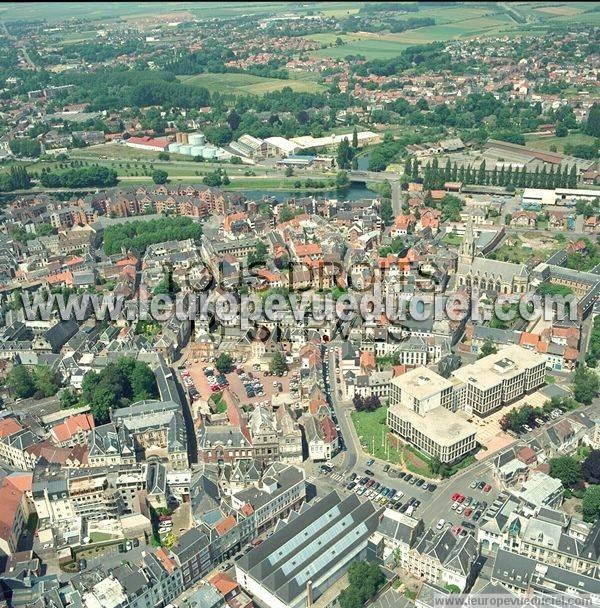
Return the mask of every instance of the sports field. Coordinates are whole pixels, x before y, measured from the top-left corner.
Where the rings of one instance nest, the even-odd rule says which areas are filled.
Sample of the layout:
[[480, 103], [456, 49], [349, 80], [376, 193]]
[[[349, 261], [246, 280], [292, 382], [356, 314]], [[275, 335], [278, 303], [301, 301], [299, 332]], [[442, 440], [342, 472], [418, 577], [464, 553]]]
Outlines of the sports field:
[[301, 78], [279, 79], [261, 77], [249, 74], [235, 73], [211, 74], [206, 73], [190, 76], [183, 76], [178, 78], [186, 84], [204, 87], [211, 92], [228, 93], [239, 95], [253, 94], [259, 96], [274, 91], [280, 90], [287, 86], [298, 92], [318, 92], [324, 90], [322, 86], [311, 80]]

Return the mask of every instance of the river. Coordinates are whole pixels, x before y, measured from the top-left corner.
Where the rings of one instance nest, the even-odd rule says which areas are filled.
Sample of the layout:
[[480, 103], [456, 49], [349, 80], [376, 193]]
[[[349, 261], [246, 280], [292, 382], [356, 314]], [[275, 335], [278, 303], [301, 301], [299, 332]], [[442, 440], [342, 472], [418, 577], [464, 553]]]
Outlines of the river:
[[282, 190], [257, 189], [255, 190], [236, 190], [228, 191], [228, 195], [238, 193], [244, 195], [247, 199], [259, 201], [264, 197], [273, 197], [279, 202], [295, 197], [314, 197], [318, 199], [331, 198], [342, 200], [357, 200], [365, 198], [375, 198], [377, 194], [363, 185], [354, 184], [350, 187], [342, 191], [332, 190], [321, 190], [305, 191], [300, 189]]

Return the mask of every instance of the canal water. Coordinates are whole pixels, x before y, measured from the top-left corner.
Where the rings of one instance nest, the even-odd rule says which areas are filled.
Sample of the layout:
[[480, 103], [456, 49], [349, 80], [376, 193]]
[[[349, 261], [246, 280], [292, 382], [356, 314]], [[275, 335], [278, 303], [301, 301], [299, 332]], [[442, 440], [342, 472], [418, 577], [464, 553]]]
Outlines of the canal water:
[[282, 190], [256, 189], [258, 190], [233, 190], [228, 192], [228, 194], [240, 194], [251, 200], [259, 201], [266, 197], [273, 197], [279, 202], [287, 200], [285, 199], [303, 197], [314, 197], [318, 199], [330, 198], [341, 200], [357, 200], [365, 198], [376, 198], [377, 194], [363, 185], [353, 184], [352, 186], [341, 191], [331, 190], [305, 191], [300, 189]]

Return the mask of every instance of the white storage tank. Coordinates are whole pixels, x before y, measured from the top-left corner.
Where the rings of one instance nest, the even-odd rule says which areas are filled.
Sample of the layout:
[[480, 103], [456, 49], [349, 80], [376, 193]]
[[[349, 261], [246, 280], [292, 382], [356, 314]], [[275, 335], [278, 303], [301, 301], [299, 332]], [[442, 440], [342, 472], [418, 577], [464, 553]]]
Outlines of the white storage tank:
[[181, 144], [180, 143], [172, 142], [174, 143], [170, 143], [168, 147], [168, 151], [174, 153], [179, 153], [181, 146]]
[[202, 156], [204, 148], [204, 146], [202, 145], [193, 145], [191, 151], [191, 155], [195, 157], [198, 156]]
[[215, 147], [205, 146], [202, 154], [203, 158], [208, 159], [214, 159], [216, 156], [217, 150]]
[[205, 138], [204, 134], [200, 133], [192, 133], [188, 135], [188, 140], [189, 144], [194, 145], [203, 145], [205, 142]]
[[180, 154], [186, 155], [190, 155], [191, 153], [192, 146], [187, 144], [183, 145], [181, 145], [180, 150]]

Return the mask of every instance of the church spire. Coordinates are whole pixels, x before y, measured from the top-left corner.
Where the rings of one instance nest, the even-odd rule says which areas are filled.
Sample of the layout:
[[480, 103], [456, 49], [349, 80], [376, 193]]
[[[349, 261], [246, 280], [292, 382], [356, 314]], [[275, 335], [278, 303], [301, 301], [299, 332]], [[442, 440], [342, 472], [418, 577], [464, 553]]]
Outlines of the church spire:
[[461, 246], [460, 255], [461, 260], [465, 262], [470, 264], [473, 260], [475, 256], [475, 239], [472, 221], [470, 219], [466, 226], [464, 238]]

